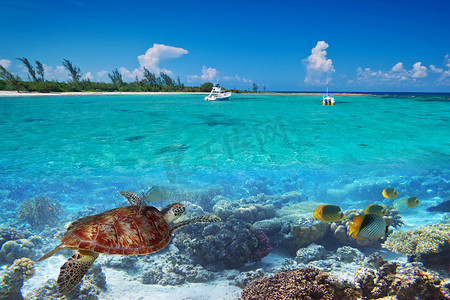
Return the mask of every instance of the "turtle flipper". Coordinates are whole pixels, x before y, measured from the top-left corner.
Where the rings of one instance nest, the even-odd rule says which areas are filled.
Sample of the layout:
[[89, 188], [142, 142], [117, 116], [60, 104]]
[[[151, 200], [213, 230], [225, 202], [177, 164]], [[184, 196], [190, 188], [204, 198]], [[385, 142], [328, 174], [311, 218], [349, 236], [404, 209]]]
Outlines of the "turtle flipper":
[[145, 204], [143, 197], [139, 195], [136, 193], [129, 191], [121, 191], [120, 194], [121, 195], [127, 199], [131, 205], [134, 205], [141, 206]]
[[98, 254], [94, 252], [85, 250], [78, 250], [72, 257], [67, 260], [60, 269], [60, 273], [57, 281], [58, 287], [58, 293], [65, 294], [72, 290], [82, 279], [94, 262], [98, 256]]
[[170, 229], [171, 229], [172, 233], [181, 228], [185, 226], [197, 223], [202, 223], [204, 224], [216, 222], [220, 222], [221, 220], [219, 217], [213, 214], [207, 214], [205, 215], [199, 216], [183, 221], [173, 224]]
[[39, 262], [44, 260], [52, 256], [56, 253], [60, 251], [65, 248], [63, 245], [60, 245], [58, 246], [52, 250], [48, 252], [41, 257], [37, 260]]

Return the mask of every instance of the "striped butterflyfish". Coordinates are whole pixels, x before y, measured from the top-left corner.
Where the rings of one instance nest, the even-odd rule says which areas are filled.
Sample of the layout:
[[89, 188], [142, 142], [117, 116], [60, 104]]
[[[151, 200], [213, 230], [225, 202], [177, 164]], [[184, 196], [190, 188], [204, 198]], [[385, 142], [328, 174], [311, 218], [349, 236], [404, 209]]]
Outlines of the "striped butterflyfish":
[[354, 238], [359, 239], [375, 239], [383, 237], [387, 233], [388, 227], [383, 217], [377, 214], [363, 214], [353, 218], [353, 223], [350, 222], [349, 227], [349, 235]]
[[345, 216], [340, 207], [335, 205], [319, 205], [314, 211], [314, 217], [319, 220], [327, 222], [336, 222], [341, 220], [346, 217]]

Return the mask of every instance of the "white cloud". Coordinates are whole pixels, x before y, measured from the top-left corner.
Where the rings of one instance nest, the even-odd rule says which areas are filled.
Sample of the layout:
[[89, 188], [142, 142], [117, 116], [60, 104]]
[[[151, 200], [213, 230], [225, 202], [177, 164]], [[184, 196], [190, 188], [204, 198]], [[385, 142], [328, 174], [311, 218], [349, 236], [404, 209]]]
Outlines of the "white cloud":
[[69, 79], [69, 75], [67, 70], [62, 65], [60, 66], [56, 66], [56, 68], [54, 68], [43, 63], [45, 80], [50, 80], [65, 81]]
[[188, 75], [188, 82], [202, 81], [203, 82], [216, 82], [218, 78], [217, 76], [218, 72], [215, 68], [209, 67], [205, 67], [207, 66], [203, 65], [201, 73], [203, 74], [199, 75]]
[[217, 80], [217, 70], [213, 68], [210, 67], [208, 68], [205, 66], [202, 67], [202, 71], [201, 80], [204, 81], [213, 81]]
[[95, 78], [93, 77], [91, 72], [88, 72], [88, 74], [87, 72], [84, 78], [84, 79], [88, 80], [92, 80]]
[[143, 77], [143, 73], [141, 70], [137, 69], [136, 69], [132, 72], [131, 72], [124, 67], [120, 67], [122, 68], [119, 68], [119, 72], [120, 72], [126, 81], [126, 79], [133, 80], [137, 77], [136, 76], [140, 79]]
[[159, 64], [161, 60], [180, 57], [188, 53], [188, 51], [184, 49], [165, 45], [161, 44], [154, 44], [153, 47], [148, 49], [144, 55], [139, 55], [138, 58], [141, 69], [146, 68], [151, 72], [158, 74], [162, 71], [168, 74], [172, 72], [165, 69], [160, 69]]
[[133, 70], [132, 72], [125, 68], [126, 67], [121, 67], [119, 70], [126, 81], [128, 79], [134, 80], [137, 76], [140, 80], [143, 76], [144, 67], [154, 74], [159, 75], [160, 71], [173, 76], [173, 72], [167, 69], [159, 67], [160, 62], [166, 59], [177, 58], [189, 53], [186, 49], [160, 44], [153, 44], [153, 46], [147, 50], [145, 54], [138, 56], [138, 60], [141, 68]]
[[304, 81], [305, 83], [317, 85], [322, 84], [326, 80], [322, 81], [323, 75], [328, 73], [335, 72], [333, 65], [332, 60], [326, 58], [327, 53], [325, 50], [330, 46], [324, 41], [318, 41], [315, 47], [311, 49], [311, 54], [308, 58], [303, 60], [307, 65], [307, 74]]
[[421, 65], [421, 62], [418, 62], [413, 65], [413, 69], [411, 71], [411, 77], [414, 78], [423, 78], [427, 76], [427, 69], [426, 67]]
[[438, 68], [433, 65], [430, 65], [429, 68], [432, 73], [442, 73], [443, 71], [443, 69], [442, 68]]
[[108, 72], [104, 70], [97, 72], [97, 75], [100, 77], [102, 77], [108, 74]]
[[4, 67], [6, 69], [8, 69], [11, 64], [11, 61], [6, 59], [0, 59], [0, 65]]
[[234, 75], [236, 76], [223, 76], [222, 79], [226, 81], [231, 81], [247, 83], [252, 83], [253, 81], [244, 77], [241, 78], [241, 77], [236, 74]]

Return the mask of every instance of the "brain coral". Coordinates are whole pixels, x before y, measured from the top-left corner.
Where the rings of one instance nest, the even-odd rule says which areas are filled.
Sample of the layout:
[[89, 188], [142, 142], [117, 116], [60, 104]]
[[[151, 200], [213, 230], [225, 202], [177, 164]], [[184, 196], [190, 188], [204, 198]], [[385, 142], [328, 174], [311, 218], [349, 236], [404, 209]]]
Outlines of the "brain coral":
[[242, 291], [241, 300], [274, 299], [272, 300], [283, 299], [325, 299], [341, 299], [356, 300], [360, 295], [359, 291], [348, 283], [338, 283], [331, 279], [328, 274], [320, 271], [314, 268], [305, 268], [288, 271], [283, 271], [269, 277], [258, 278], [252, 282]]
[[397, 231], [390, 235], [382, 246], [396, 253], [413, 255], [435, 253], [441, 252], [450, 246], [450, 224], [433, 224], [411, 229], [404, 231]]

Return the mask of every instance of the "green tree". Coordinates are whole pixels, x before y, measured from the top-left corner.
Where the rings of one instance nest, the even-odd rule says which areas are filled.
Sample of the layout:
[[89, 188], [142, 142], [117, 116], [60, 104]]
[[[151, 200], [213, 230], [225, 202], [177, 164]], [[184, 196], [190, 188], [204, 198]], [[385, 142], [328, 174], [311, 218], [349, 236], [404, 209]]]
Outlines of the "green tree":
[[40, 62], [36, 60], [35, 62], [37, 66], [36, 69], [37, 74], [41, 77], [37, 80], [44, 82], [44, 68], [41, 62]]
[[173, 86], [175, 86], [175, 81], [167, 74], [163, 72], [160, 72], [160, 77], [162, 80], [164, 85], [172, 87]]
[[123, 80], [122, 75], [118, 70], [116, 67], [115, 71], [114, 69], [111, 74], [109, 72], [108, 75], [114, 85], [115, 85], [117, 90], [121, 90], [120, 89], [123, 84]]
[[21, 82], [22, 84], [20, 77], [16, 76], [15, 76], [11, 73], [7, 71], [4, 67], [0, 65], [0, 79], [2, 79], [6, 82], [10, 89], [17, 90], [15, 91], [20, 92]]
[[149, 70], [144, 67], [143, 69], [144, 69], [143, 75], [148, 84], [153, 87], [157, 86], [158, 84], [157, 78], [155, 74], [150, 72]]
[[69, 60], [65, 59], [64, 58], [62, 63], [63, 65], [70, 74], [72, 78], [72, 82], [75, 83], [79, 83], [80, 79], [81, 79], [82, 75], [80, 68], [77, 67], [72, 64]]
[[212, 89], [213, 85], [214, 84], [210, 82], [206, 82], [200, 85], [200, 91], [203, 92], [210, 92]]
[[255, 83], [253, 83], [253, 92], [256, 92], [254, 93], [258, 92], [258, 85]]
[[36, 77], [36, 73], [33, 67], [30, 63], [27, 58], [23, 57], [21, 58], [16, 58], [16, 59], [21, 61], [25, 66], [27, 69], [29, 73], [29, 79], [35, 82], [37, 82], [38, 81]]

